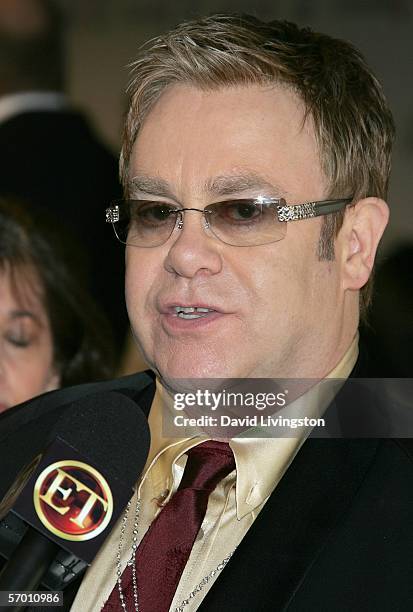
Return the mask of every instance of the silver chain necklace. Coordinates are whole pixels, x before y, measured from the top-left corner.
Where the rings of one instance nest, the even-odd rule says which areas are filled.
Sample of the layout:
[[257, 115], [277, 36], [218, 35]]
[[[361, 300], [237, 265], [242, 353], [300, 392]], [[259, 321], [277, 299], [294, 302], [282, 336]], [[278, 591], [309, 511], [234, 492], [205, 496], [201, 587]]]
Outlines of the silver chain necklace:
[[[130, 558], [127, 563], [128, 566], [132, 566], [132, 581], [135, 612], [139, 612], [138, 594], [136, 572], [135, 556], [138, 545], [137, 543], [141, 500], [137, 496], [133, 529], [133, 534]], [[124, 612], [128, 612], [122, 587], [121, 580], [122, 573], [121, 562], [121, 554], [123, 547], [124, 536], [129, 513], [131, 505], [131, 499], [127, 505], [124, 515], [122, 519], [121, 530], [116, 558], [116, 565], [117, 583], [121, 606]], [[173, 612], [183, 612], [184, 609], [190, 602], [208, 583], [212, 579], [225, 568], [236, 549], [235, 549], [218, 564], [216, 568], [207, 574], [189, 594]]]

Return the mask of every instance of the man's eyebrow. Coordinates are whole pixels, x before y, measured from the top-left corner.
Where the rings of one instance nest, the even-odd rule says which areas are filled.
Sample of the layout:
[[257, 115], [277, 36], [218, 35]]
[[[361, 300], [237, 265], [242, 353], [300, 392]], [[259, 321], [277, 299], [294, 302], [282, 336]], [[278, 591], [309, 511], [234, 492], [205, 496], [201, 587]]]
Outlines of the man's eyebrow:
[[133, 193], [140, 192], [147, 194], [171, 198], [175, 197], [167, 181], [158, 177], [154, 177], [143, 175], [132, 178], [128, 187], [129, 192], [132, 196]]
[[[207, 193], [217, 197], [234, 195], [248, 191], [259, 191], [261, 195], [270, 195], [274, 197], [285, 197], [285, 192], [278, 186], [259, 175], [254, 173], [241, 173], [218, 176], [208, 179], [204, 185], [203, 190]], [[136, 192], [175, 199], [173, 191], [168, 182], [161, 178], [144, 175], [133, 177], [129, 184], [129, 192], [131, 196]]]
[[260, 191], [262, 195], [270, 195], [273, 197], [285, 197], [284, 191], [278, 186], [270, 182], [261, 176], [254, 173], [240, 173], [242, 174], [217, 176], [206, 181], [205, 190], [215, 196], [233, 195], [247, 191]]

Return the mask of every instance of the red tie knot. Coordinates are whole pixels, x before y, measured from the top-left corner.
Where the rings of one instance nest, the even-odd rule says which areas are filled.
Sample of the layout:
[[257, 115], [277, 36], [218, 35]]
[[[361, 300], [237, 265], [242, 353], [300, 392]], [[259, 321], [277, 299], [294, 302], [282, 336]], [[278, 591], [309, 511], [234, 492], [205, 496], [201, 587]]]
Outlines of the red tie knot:
[[233, 453], [228, 443], [219, 441], [210, 440], [192, 448], [187, 451], [188, 459], [181, 482], [179, 486], [179, 491], [186, 488], [199, 489], [203, 489], [209, 492], [213, 491], [219, 482], [235, 469], [235, 461]]

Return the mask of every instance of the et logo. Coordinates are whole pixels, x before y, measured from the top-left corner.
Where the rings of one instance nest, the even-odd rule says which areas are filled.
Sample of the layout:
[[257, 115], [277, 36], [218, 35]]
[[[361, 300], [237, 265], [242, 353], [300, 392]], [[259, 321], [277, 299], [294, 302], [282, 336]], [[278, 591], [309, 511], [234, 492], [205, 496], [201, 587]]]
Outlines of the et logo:
[[62, 539], [74, 541], [84, 541], [94, 538], [104, 530], [110, 521], [113, 510], [113, 498], [109, 485], [105, 479], [96, 469], [85, 463], [75, 460], [63, 460], [51, 464], [41, 472], [34, 486], [33, 498], [35, 509], [39, 519], [48, 530]]

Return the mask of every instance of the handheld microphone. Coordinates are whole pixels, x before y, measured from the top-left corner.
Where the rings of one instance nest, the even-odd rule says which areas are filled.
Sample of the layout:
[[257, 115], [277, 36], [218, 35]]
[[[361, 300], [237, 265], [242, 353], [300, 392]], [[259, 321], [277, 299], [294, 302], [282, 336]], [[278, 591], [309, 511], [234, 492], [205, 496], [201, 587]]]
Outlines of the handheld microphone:
[[[0, 517], [9, 512], [3, 522], [19, 520], [28, 526], [23, 536], [0, 574], [0, 590], [34, 590], [43, 579], [56, 555], [70, 555], [83, 569], [90, 564], [129, 500], [147, 457], [150, 439], [147, 420], [135, 402], [120, 392], [110, 391], [87, 396], [63, 408], [61, 416], [49, 437], [50, 443], [40, 457], [35, 457], [31, 463], [15, 481], [0, 505]], [[76, 576], [62, 576], [60, 581], [55, 571], [48, 579], [54, 589], [61, 590]], [[19, 606], [8, 610], [21, 610]]]

